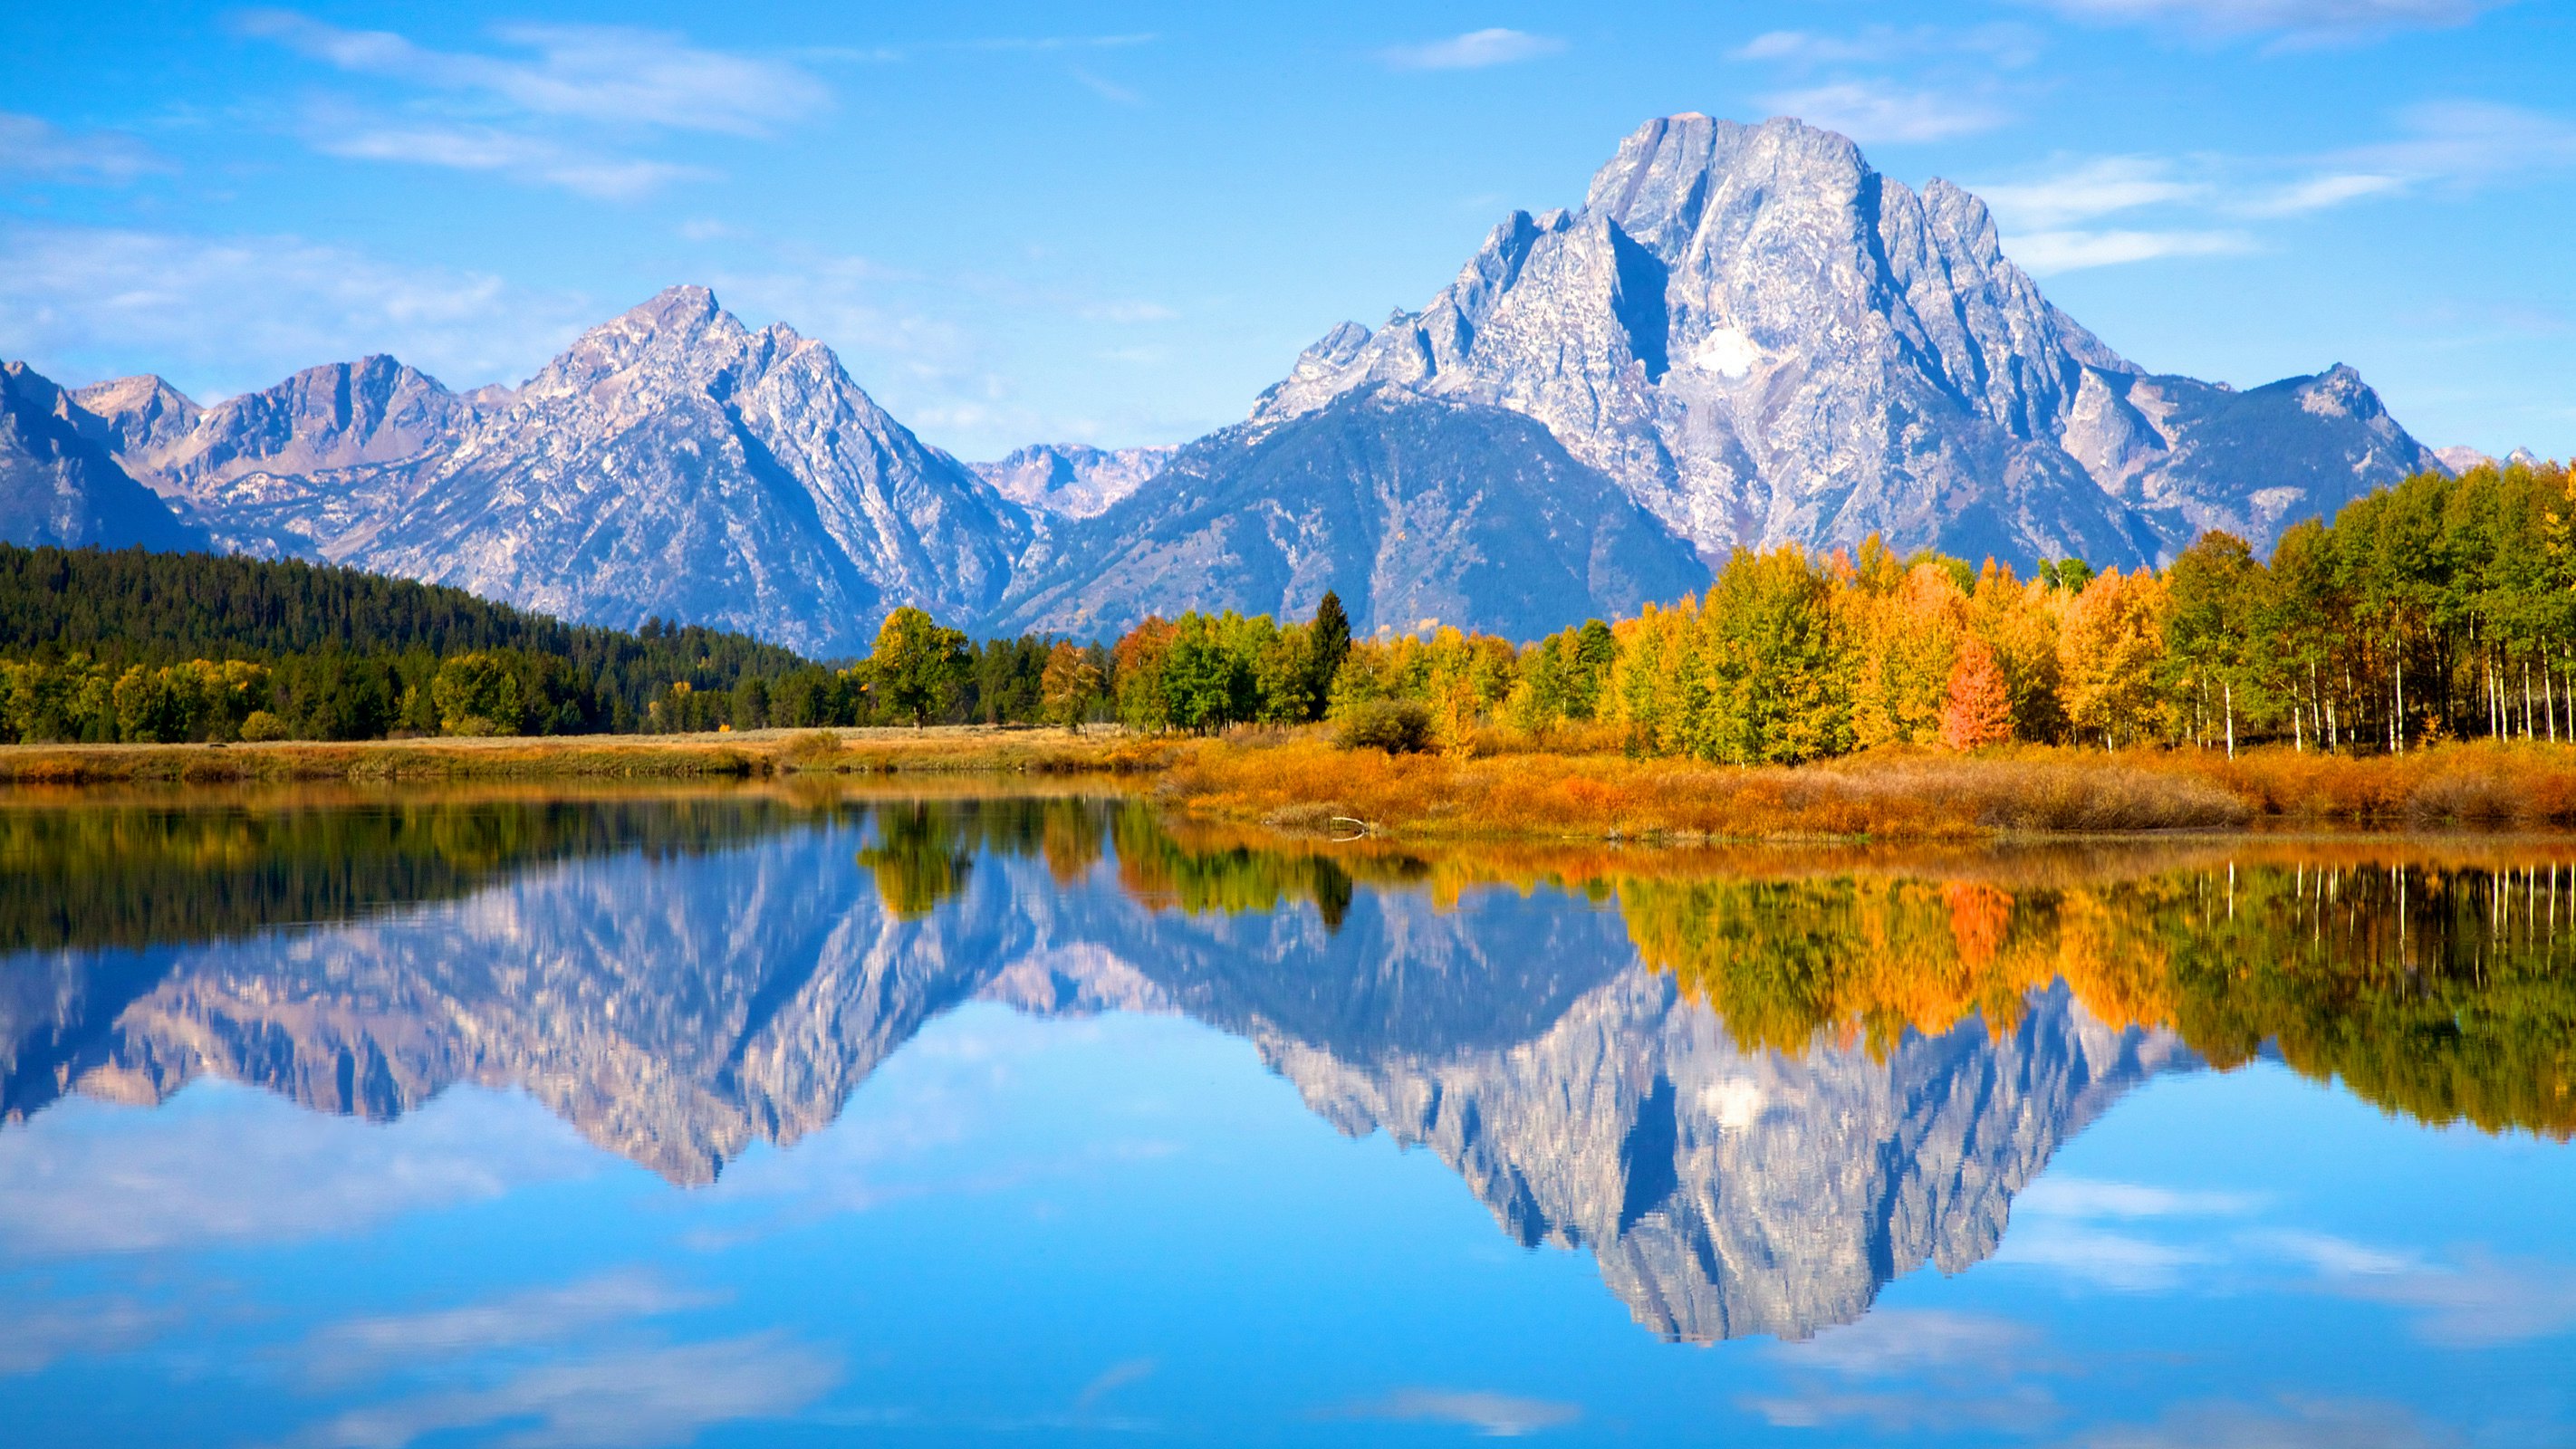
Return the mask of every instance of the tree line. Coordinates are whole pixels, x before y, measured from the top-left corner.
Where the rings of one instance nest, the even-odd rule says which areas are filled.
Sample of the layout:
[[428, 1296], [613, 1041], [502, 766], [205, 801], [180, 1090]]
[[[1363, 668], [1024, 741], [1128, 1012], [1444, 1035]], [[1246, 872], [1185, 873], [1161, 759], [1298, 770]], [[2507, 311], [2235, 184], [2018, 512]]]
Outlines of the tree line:
[[[449, 589], [350, 569], [228, 556], [0, 545], [0, 742], [166, 742], [286, 739], [354, 740], [413, 735], [674, 732], [771, 726], [822, 727], [966, 720], [1026, 724], [1050, 717], [1040, 695], [1058, 641], [1034, 636], [972, 644], [915, 610], [898, 611], [876, 656], [831, 666], [737, 633], [650, 620], [634, 631], [568, 624]], [[1108, 668], [1106, 649], [1073, 650], [1075, 684]]]
[[1315, 626], [1219, 614], [1148, 620], [1114, 646], [1111, 690], [1119, 715], [1134, 729], [1187, 729], [1321, 717], [1341, 723], [1345, 741], [1405, 748], [1464, 744], [1480, 728], [1614, 740], [1633, 752], [1743, 764], [1793, 764], [1896, 743], [1966, 750], [2014, 741], [2120, 747], [2276, 740], [2303, 749], [2399, 751], [2457, 738], [2576, 739], [2576, 502], [2565, 467], [2547, 464], [2420, 475], [2285, 531], [2267, 560], [2226, 532], [2206, 532], [2162, 570], [2096, 570], [2080, 559], [2047, 560], [2026, 579], [2007, 566], [1924, 553], [1902, 558], [1873, 537], [1855, 551], [1736, 550], [1705, 592], [1613, 622], [1594, 620], [1527, 645], [1453, 629], [1340, 643], [1341, 662], [1319, 673]]
[[979, 642], [911, 607], [888, 617], [869, 657], [829, 666], [737, 634], [651, 622], [634, 632], [565, 624], [448, 590], [347, 570], [237, 558], [0, 547], [0, 737], [23, 740], [354, 739], [396, 734], [654, 731], [971, 722], [1081, 724], [1110, 718], [1145, 734], [1330, 720], [1345, 743], [1399, 749], [1461, 746], [1486, 729], [1739, 764], [1797, 763], [1889, 744], [1972, 749], [2014, 741], [2120, 747], [2278, 740], [2299, 749], [2400, 751], [2457, 737], [2576, 738], [2576, 500], [2562, 465], [2513, 466], [2414, 477], [2284, 532], [2266, 559], [2228, 533], [2207, 532], [2163, 569], [2096, 570], [2078, 558], [2046, 561], [2026, 578], [1997, 562], [1895, 553], [1873, 538], [1854, 551], [1736, 550], [1704, 593], [1524, 643], [1451, 629], [1355, 639], [1340, 601], [1328, 592], [1305, 623], [1227, 612], [1149, 618], [1109, 645], [1033, 635]]

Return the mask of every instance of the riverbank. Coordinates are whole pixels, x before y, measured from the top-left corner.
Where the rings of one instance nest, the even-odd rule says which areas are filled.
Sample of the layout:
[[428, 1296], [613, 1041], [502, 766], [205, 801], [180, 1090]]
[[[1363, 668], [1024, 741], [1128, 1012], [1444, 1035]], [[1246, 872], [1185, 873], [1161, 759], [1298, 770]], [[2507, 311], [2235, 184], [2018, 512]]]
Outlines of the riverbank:
[[1172, 751], [1155, 784], [1157, 796], [1194, 814], [1294, 831], [1421, 838], [1696, 841], [1859, 838], [1965, 842], [2013, 835], [2088, 835], [2237, 830], [2267, 826], [2390, 829], [2452, 828], [2560, 830], [2576, 827], [2576, 745], [2482, 743], [2431, 747], [2400, 756], [2331, 757], [2279, 748], [2243, 751], [2233, 762], [2217, 751], [2140, 749], [2117, 754], [2053, 747], [2013, 747], [1967, 756], [1931, 750], [1882, 751], [1794, 768], [1737, 768], [1605, 752], [1557, 753], [1498, 746], [1474, 755], [1397, 755], [1341, 750], [1308, 735], [1248, 736]]
[[681, 735], [599, 735], [486, 739], [454, 737], [352, 742], [288, 742], [218, 745], [0, 745], [0, 783], [19, 785], [179, 784], [241, 782], [518, 779], [698, 779], [757, 778], [799, 773], [989, 775], [1113, 773], [1132, 768], [1121, 732], [1102, 728], [1078, 737], [1056, 730], [946, 726], [927, 729], [770, 730]]
[[1146, 792], [1162, 807], [1196, 818], [1309, 836], [1412, 840], [1635, 841], [1883, 840], [1969, 843], [2007, 836], [2148, 834], [2287, 826], [2376, 829], [2466, 828], [2559, 831], [2576, 828], [2576, 745], [2481, 742], [2428, 747], [2400, 756], [2339, 757], [2266, 746], [2230, 760], [2217, 751], [2139, 749], [2117, 753], [2024, 745], [1967, 756], [1931, 750], [1883, 751], [1800, 767], [1740, 768], [1582, 748], [1551, 750], [1489, 736], [1468, 752], [1396, 755], [1336, 747], [1321, 729], [1240, 730], [1220, 738], [1136, 738], [1106, 727], [1077, 736], [1054, 730], [953, 726], [925, 730], [759, 731], [720, 734], [211, 745], [0, 746], [0, 782], [22, 787], [307, 782], [708, 780], [877, 776], [957, 783], [1095, 777]]

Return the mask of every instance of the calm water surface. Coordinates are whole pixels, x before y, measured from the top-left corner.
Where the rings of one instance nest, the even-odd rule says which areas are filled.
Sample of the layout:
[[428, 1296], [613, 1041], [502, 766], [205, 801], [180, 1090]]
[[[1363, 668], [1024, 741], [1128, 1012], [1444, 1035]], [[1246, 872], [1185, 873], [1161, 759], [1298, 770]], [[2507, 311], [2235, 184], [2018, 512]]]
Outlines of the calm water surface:
[[1726, 1444], [2567, 1445], [2576, 1434], [2576, 852], [2543, 842], [2230, 842], [1994, 853], [1505, 851], [1429, 854], [1180, 830], [1117, 800], [475, 793], [0, 801], [0, 1444], [59, 1445], [519, 1446], [1100, 1441], [1115, 1434], [1211, 1443], [1451, 1443], [1477, 1436]]

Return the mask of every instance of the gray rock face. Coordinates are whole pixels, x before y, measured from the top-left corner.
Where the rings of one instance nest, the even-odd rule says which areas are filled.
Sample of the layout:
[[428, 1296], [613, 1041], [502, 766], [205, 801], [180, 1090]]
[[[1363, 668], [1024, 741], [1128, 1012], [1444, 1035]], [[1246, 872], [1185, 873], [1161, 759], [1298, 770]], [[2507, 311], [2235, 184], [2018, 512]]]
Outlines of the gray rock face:
[[113, 415], [106, 432], [157, 487], [234, 548], [344, 563], [450, 585], [565, 618], [630, 627], [651, 616], [735, 628], [824, 656], [863, 652], [884, 615], [909, 602], [951, 618], [978, 618], [998, 597], [1030, 530], [1025, 513], [945, 454], [922, 444], [852, 383], [830, 350], [782, 326], [748, 330], [703, 288], [674, 288], [586, 335], [524, 386], [459, 395], [387, 357], [315, 369], [206, 411], [182, 431], [150, 420], [151, 379], [126, 379], [94, 390]]
[[1132, 493], [1167, 465], [1178, 449], [1172, 446], [1101, 449], [1079, 444], [1040, 444], [1018, 449], [999, 461], [967, 465], [1006, 497], [1037, 513], [1073, 519], [1093, 518]]
[[1307, 413], [1236, 427], [1189, 445], [1147, 486], [1097, 518], [1065, 527], [1027, 556], [996, 627], [1112, 637], [1147, 615], [1226, 609], [1303, 619], [1329, 588], [1339, 594], [1358, 629], [1409, 632], [1438, 622], [1529, 639], [1591, 616], [1616, 617], [1705, 585], [1708, 574], [1696, 556], [1598, 470], [1579, 461], [1532, 419], [1505, 409], [1384, 386], [1348, 392]]
[[1927, 546], [2018, 561], [2070, 553], [2124, 566], [2168, 555], [2205, 527], [2232, 528], [2264, 546], [2283, 525], [2435, 463], [2348, 368], [2248, 392], [2142, 372], [2054, 307], [2005, 255], [1985, 205], [1944, 180], [1916, 192], [1873, 171], [1848, 139], [1781, 118], [1750, 127], [1689, 113], [1647, 123], [1595, 177], [1580, 211], [1512, 215], [1426, 309], [1396, 315], [1375, 333], [1344, 323], [1322, 338], [1254, 408], [1256, 424], [1298, 416], [1372, 383], [1483, 402], [1528, 414], [1702, 550], [1786, 542], [1844, 547], [1876, 531], [1901, 550]]
[[436, 462], [411, 503], [340, 555], [350, 560], [568, 616], [630, 626], [650, 615], [729, 626], [826, 656], [864, 651], [885, 614], [912, 603], [949, 618], [975, 618], [998, 599], [1028, 528], [1024, 514], [945, 454], [924, 446], [852, 383], [831, 351], [779, 324], [753, 333], [724, 311], [704, 288], [675, 288], [585, 336]]
[[213, 546], [210, 537], [176, 517], [171, 508], [118, 465], [104, 442], [110, 426], [78, 404], [69, 393], [19, 362], [0, 363], [0, 541], [24, 545], [143, 547], [158, 550], [202, 550]]

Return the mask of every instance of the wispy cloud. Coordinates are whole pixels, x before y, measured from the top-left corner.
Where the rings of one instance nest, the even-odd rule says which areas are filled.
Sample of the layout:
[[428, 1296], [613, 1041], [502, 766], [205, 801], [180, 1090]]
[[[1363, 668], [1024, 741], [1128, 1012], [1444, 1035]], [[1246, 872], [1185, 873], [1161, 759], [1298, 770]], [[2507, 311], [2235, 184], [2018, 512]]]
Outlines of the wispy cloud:
[[2015, 1213], [2048, 1217], [2138, 1219], [2192, 1216], [2237, 1216], [2259, 1208], [2261, 1199], [2242, 1193], [2177, 1189], [2152, 1185], [2071, 1177], [2046, 1177], [2031, 1185], [2014, 1202]]
[[1146, 99], [1136, 90], [1103, 77], [1084, 67], [1069, 67], [1068, 74], [1080, 85], [1107, 100], [1124, 106], [1142, 106]]
[[2287, 1398], [2265, 1408], [2225, 1402], [2182, 1405], [2170, 1410], [2155, 1424], [2101, 1428], [2073, 1439], [2071, 1449], [2432, 1449], [2459, 1444], [2458, 1436], [2429, 1425], [2408, 1406], [2373, 1401]]
[[342, 158], [402, 162], [459, 170], [497, 173], [516, 179], [557, 185], [583, 196], [625, 201], [648, 194], [675, 180], [709, 175], [702, 169], [584, 150], [543, 137], [490, 126], [357, 119], [336, 123], [318, 117], [310, 127], [311, 144], [317, 151]]
[[431, 50], [393, 32], [346, 30], [290, 11], [257, 9], [237, 22], [246, 33], [269, 38], [345, 72], [387, 78], [427, 89], [466, 94], [523, 114], [755, 136], [828, 107], [829, 91], [811, 75], [783, 62], [701, 48], [667, 32], [596, 25], [520, 24], [497, 27], [493, 33], [503, 44], [534, 53], [527, 59]]
[[2029, 0], [2069, 18], [2102, 23], [2148, 25], [2202, 38], [2222, 40], [2269, 35], [2293, 46], [2345, 44], [2378, 39], [2404, 30], [2457, 27], [2513, 0]]
[[111, 131], [65, 132], [40, 117], [0, 111], [0, 173], [16, 173], [51, 180], [117, 185], [129, 182], [148, 172], [169, 169], [147, 147], [132, 137]]
[[2414, 1310], [2414, 1330], [2421, 1339], [2442, 1347], [2472, 1349], [2556, 1336], [2576, 1330], [2576, 1267], [2544, 1260], [2503, 1258], [2475, 1249], [2443, 1264], [2326, 1235], [2280, 1232], [2255, 1238], [2254, 1246], [2275, 1250], [2313, 1269], [2323, 1289], [2339, 1297]]
[[297, 1351], [305, 1372], [319, 1382], [345, 1381], [470, 1356], [565, 1341], [624, 1322], [665, 1315], [712, 1301], [707, 1295], [681, 1291], [649, 1273], [626, 1270], [566, 1285], [533, 1289], [477, 1303], [411, 1313], [368, 1316], [339, 1321], [314, 1332]]
[[[2576, 124], [2528, 109], [2478, 100], [2419, 103], [2396, 114], [2390, 137], [2322, 155], [2264, 157], [2193, 156], [2174, 158], [2130, 155], [2075, 159], [2033, 176], [1973, 186], [1993, 208], [2011, 254], [2033, 272], [2046, 273], [2171, 257], [2225, 255], [2261, 250], [2264, 243], [2245, 225], [2303, 216], [2372, 200], [2416, 194], [2468, 195], [2495, 187], [2538, 180], [2576, 169]], [[2131, 222], [2111, 229], [2087, 225], [2113, 216]]]
[[2172, 162], [2154, 157], [2116, 156], [2087, 160], [2058, 172], [2023, 181], [1979, 186], [1975, 191], [1992, 208], [2000, 224], [2017, 229], [2048, 229], [2091, 220], [2144, 206], [2195, 201], [2209, 194], [2209, 182], [2180, 178]]
[[1394, 1390], [1383, 1397], [1335, 1410], [1330, 1417], [1441, 1422], [1468, 1427], [1487, 1437], [1521, 1437], [1578, 1422], [1582, 1413], [1580, 1405], [1492, 1392], [1411, 1387]]
[[129, 1351], [154, 1339], [174, 1321], [174, 1314], [122, 1296], [100, 1296], [46, 1302], [15, 1299], [10, 1306], [6, 1333], [0, 1333], [0, 1377], [37, 1373], [62, 1358]]
[[760, 137], [829, 108], [831, 93], [818, 79], [786, 61], [708, 50], [669, 33], [613, 26], [516, 24], [492, 32], [508, 55], [435, 50], [393, 32], [344, 29], [290, 11], [258, 9], [238, 18], [237, 26], [347, 74], [391, 82], [410, 93], [391, 102], [330, 99], [311, 108], [301, 127], [309, 144], [324, 154], [488, 173], [604, 199], [629, 200], [705, 171], [631, 155], [639, 133], [682, 132]]
[[1791, 1378], [1782, 1391], [1748, 1395], [1742, 1404], [1776, 1426], [1810, 1428], [1848, 1421], [1866, 1422], [1890, 1435], [1970, 1429], [2024, 1434], [2042, 1428], [2059, 1414], [2056, 1396], [2029, 1376], [2063, 1371], [2064, 1361], [2045, 1351], [2040, 1335], [2027, 1325], [1997, 1316], [1931, 1310], [1881, 1309], [1853, 1324], [1828, 1330], [1807, 1344], [1780, 1345], [1773, 1355]]
[[702, 1343], [620, 1350], [530, 1368], [493, 1386], [423, 1394], [341, 1413], [299, 1435], [296, 1442], [317, 1449], [401, 1449], [434, 1435], [507, 1423], [520, 1424], [505, 1442], [528, 1449], [611, 1449], [613, 1445], [649, 1449], [689, 1443], [717, 1424], [789, 1417], [837, 1384], [842, 1370], [832, 1358], [778, 1334], [764, 1334]]
[[1382, 62], [1397, 70], [1451, 70], [1478, 69], [1528, 61], [1559, 53], [1567, 47], [1562, 39], [1512, 29], [1488, 28], [1434, 41], [1388, 47], [1377, 53]]
[[1917, 88], [1884, 81], [1854, 79], [1763, 96], [1762, 103], [1774, 110], [1844, 134], [1860, 142], [1916, 143], [1946, 139], [1995, 129], [2011, 118], [2004, 108], [1980, 96]]
[[1732, 59], [1811, 67], [1885, 63], [1931, 57], [1970, 56], [2007, 69], [2035, 63], [2043, 49], [2039, 36], [2027, 26], [1999, 24], [1959, 29], [1934, 26], [1899, 27], [1873, 24], [1849, 35], [1800, 30], [1775, 30], [1758, 35], [1730, 53]]
[[[289, 1241], [352, 1234], [402, 1211], [496, 1197], [516, 1183], [578, 1175], [595, 1155], [534, 1103], [484, 1092], [450, 1092], [405, 1120], [400, 1130], [318, 1115], [243, 1088], [192, 1087], [190, 1091], [238, 1093], [222, 1134], [208, 1134], [192, 1115], [122, 1113], [85, 1125], [90, 1131], [0, 1134], [0, 1254], [44, 1258], [156, 1251], [245, 1242]], [[0, 279], [13, 279], [14, 268], [0, 259]], [[0, 318], [15, 312], [0, 300]]]

